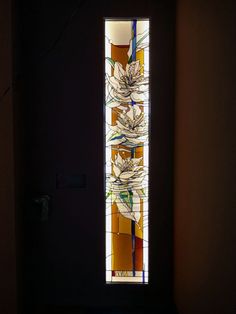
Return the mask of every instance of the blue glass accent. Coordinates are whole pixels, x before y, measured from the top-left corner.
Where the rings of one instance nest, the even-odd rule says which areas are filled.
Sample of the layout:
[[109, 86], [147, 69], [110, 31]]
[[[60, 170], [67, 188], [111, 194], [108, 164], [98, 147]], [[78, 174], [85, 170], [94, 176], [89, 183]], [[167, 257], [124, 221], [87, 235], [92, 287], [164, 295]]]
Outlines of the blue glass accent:
[[132, 42], [132, 61], [136, 61], [136, 43], [137, 27], [137, 20], [133, 20], [132, 25], [132, 31], [133, 35]]

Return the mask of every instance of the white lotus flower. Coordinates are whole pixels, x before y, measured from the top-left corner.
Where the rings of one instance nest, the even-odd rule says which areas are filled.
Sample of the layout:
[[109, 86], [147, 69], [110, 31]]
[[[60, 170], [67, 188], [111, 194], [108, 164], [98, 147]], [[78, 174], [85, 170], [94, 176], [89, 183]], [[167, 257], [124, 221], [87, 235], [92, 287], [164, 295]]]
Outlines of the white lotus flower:
[[109, 183], [110, 185], [109, 190], [113, 195], [113, 199], [116, 203], [119, 211], [123, 216], [134, 221], [138, 224], [141, 216], [140, 211], [140, 199], [143, 195], [142, 188], [143, 190], [142, 182], [146, 174], [142, 166], [139, 165], [142, 159], [143, 158], [129, 158], [123, 159], [118, 152], [113, 163], [113, 173], [110, 177]]
[[116, 125], [110, 126], [111, 132], [108, 136], [108, 145], [116, 145], [123, 144], [129, 147], [134, 147], [143, 144], [147, 140], [148, 126], [144, 114], [140, 109], [138, 105], [133, 106], [129, 105], [129, 110], [119, 114], [116, 121]]
[[148, 78], [141, 74], [141, 68], [139, 60], [138, 61], [134, 61], [126, 65], [126, 70], [124, 70], [120, 62], [115, 62], [114, 67], [114, 75], [112, 76], [106, 75], [107, 91], [108, 96], [106, 102], [107, 106], [111, 107], [111, 108], [120, 106], [123, 103], [128, 103], [135, 102], [139, 103], [144, 101], [147, 99], [148, 85]]

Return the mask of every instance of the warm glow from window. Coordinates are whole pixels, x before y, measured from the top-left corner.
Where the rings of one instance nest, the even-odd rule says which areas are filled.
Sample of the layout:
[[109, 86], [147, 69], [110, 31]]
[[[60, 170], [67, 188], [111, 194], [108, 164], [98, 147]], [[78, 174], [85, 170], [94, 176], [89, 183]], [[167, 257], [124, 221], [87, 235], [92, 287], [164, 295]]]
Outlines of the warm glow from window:
[[148, 212], [149, 138], [149, 28], [149, 19], [116, 20], [106, 19], [105, 24], [105, 126], [106, 138], [105, 147], [106, 203], [106, 282], [148, 283]]

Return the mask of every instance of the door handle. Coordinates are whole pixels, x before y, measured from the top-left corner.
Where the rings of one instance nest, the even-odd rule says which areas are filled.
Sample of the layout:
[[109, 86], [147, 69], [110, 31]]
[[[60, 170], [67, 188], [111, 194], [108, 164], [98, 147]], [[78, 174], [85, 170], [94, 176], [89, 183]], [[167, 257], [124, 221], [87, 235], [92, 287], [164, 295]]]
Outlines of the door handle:
[[42, 195], [33, 199], [33, 202], [39, 206], [40, 213], [39, 214], [41, 223], [42, 222], [47, 221], [49, 217], [49, 203], [51, 199], [51, 197], [49, 195], [45, 194], [46, 195]]

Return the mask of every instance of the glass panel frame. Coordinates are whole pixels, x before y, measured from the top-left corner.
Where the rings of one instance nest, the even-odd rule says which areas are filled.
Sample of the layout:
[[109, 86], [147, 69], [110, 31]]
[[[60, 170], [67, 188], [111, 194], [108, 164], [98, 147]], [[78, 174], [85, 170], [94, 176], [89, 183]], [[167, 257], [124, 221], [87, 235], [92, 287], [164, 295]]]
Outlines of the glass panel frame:
[[106, 198], [106, 283], [148, 283], [148, 266], [149, 216], [149, 205], [148, 201], [149, 189], [149, 151], [150, 119], [149, 48], [150, 18], [117, 19], [104, 18], [105, 42], [105, 99], [104, 103], [105, 113], [105, 176]]

